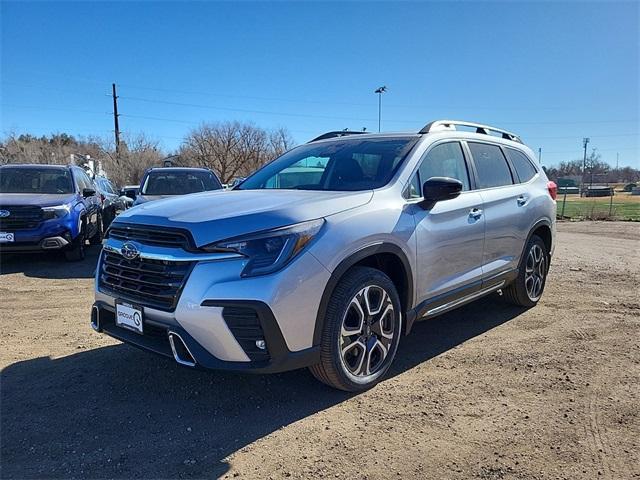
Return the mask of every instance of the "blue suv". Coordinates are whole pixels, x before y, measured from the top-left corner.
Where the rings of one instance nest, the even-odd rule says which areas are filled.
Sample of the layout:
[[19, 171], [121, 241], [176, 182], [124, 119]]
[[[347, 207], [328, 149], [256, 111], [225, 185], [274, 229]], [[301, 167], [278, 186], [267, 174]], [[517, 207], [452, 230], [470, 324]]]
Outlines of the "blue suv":
[[92, 244], [101, 244], [103, 231], [100, 210], [100, 203], [94, 184], [82, 168], [75, 166], [47, 165], [13, 165], [0, 165], [0, 252], [34, 252], [52, 250], [63, 250], [67, 260], [72, 261], [82, 260], [85, 255], [85, 244], [87, 240]]

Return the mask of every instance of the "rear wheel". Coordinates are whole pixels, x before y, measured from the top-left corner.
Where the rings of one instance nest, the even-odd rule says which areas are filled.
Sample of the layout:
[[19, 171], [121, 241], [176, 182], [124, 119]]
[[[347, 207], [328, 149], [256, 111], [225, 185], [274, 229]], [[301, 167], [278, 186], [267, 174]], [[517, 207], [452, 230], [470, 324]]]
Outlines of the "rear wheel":
[[531, 307], [536, 305], [542, 296], [544, 289], [549, 266], [549, 254], [543, 240], [536, 235], [533, 235], [528, 243], [519, 268], [518, 278], [503, 291], [505, 299], [510, 303], [520, 306], [527, 307]]
[[103, 238], [103, 222], [102, 215], [98, 214], [96, 222], [96, 230], [94, 234], [90, 239], [89, 237], [89, 241], [91, 245], [97, 245], [101, 243]]
[[326, 384], [335, 388], [348, 391], [361, 391], [373, 387], [387, 372], [395, 356], [401, 333], [401, 307], [398, 294], [392, 281], [381, 271], [366, 267], [354, 267], [340, 280], [333, 293], [327, 309], [326, 318], [321, 340], [321, 362], [309, 368], [316, 378]]

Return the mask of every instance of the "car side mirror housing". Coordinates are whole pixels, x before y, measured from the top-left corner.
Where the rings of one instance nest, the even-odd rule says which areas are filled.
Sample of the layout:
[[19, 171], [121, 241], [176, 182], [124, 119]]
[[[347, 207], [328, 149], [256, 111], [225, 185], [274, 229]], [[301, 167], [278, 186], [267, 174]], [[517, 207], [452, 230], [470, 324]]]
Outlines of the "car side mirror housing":
[[429, 208], [438, 202], [452, 199], [457, 197], [463, 191], [463, 184], [458, 180], [447, 177], [430, 177], [423, 185], [423, 202], [421, 202], [422, 206], [426, 208]]
[[136, 198], [136, 195], [134, 191], [130, 190], [124, 193], [125, 196], [133, 200], [137, 199]]
[[96, 190], [94, 189], [88, 188], [84, 188], [82, 191], [82, 195], [85, 199], [86, 198], [97, 195], [96, 194]]

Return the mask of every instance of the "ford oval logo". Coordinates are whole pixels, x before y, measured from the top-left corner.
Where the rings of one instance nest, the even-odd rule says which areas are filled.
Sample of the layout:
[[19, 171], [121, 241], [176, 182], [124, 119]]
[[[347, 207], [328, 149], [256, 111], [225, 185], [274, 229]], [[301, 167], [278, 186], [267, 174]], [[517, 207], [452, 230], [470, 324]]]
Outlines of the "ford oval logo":
[[134, 260], [141, 254], [136, 244], [132, 242], [128, 241], [123, 244], [121, 248], [121, 255], [128, 260]]
[[6, 210], [0, 210], [0, 218], [5, 218], [9, 216], [10, 216], [10, 211]]

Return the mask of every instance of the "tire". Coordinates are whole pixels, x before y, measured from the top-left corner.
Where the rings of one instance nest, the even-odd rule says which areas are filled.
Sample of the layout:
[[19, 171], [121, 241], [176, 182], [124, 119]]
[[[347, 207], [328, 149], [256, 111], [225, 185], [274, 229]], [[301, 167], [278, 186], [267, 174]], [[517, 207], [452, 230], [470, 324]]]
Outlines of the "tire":
[[73, 241], [70, 248], [64, 252], [66, 260], [72, 262], [78, 261], [82, 261], [85, 257], [85, 236], [84, 223], [82, 229], [82, 230], [77, 237]]
[[103, 237], [103, 232], [104, 230], [103, 225], [103, 221], [102, 216], [98, 213], [96, 224], [96, 231], [93, 236], [89, 238], [89, 243], [92, 245], [97, 245], [101, 244]]
[[400, 300], [393, 282], [381, 271], [367, 267], [354, 267], [348, 271], [335, 287], [328, 305], [321, 340], [321, 362], [308, 368], [312, 374], [320, 381], [334, 388], [352, 392], [363, 391], [372, 387], [381, 380], [387, 372], [395, 356], [402, 331], [402, 314]]
[[115, 218], [116, 214], [116, 211], [115, 206], [107, 211], [104, 211], [102, 215], [103, 215], [102, 220], [103, 232], [105, 232], [108, 228]]
[[503, 290], [503, 296], [506, 301], [515, 305], [528, 308], [535, 306], [538, 302], [543, 294], [550, 262], [550, 257], [544, 242], [538, 235], [533, 235], [528, 242], [521, 260], [519, 268], [518, 276], [508, 287]]

